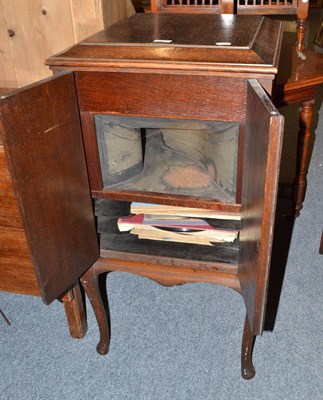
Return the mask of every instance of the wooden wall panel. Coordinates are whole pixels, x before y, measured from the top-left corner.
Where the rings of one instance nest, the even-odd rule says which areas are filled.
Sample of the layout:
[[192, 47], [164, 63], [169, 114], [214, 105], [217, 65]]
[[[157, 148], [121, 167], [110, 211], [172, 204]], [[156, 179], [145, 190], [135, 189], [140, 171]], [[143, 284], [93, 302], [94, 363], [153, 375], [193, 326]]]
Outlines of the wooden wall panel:
[[106, 27], [110, 25], [127, 16], [131, 15], [135, 12], [133, 4], [131, 0], [102, 0], [102, 6], [104, 26]]
[[[6, 35], [5, 40], [9, 40], [9, 44], [12, 50], [13, 62], [17, 78], [17, 86], [21, 87], [36, 80], [44, 78], [49, 75], [47, 68], [43, 65], [43, 61], [51, 54], [71, 45], [74, 41], [74, 37], [73, 28], [71, 22], [71, 13], [69, 1], [34, 0], [30, 1], [13, 0], [9, 1], [3, 0], [2, 5], [6, 27], [14, 32], [14, 36]], [[4, 82], [1, 86], [7, 86]]]
[[74, 31], [74, 36], [75, 42], [81, 41], [87, 37], [100, 30], [104, 29], [103, 15], [102, 6], [102, 0], [87, 0], [83, 1], [77, 0], [70, 0], [71, 12], [72, 20], [72, 24]]
[[17, 86], [17, 79], [12, 50], [8, 34], [8, 29], [4, 15], [4, 10], [2, 4], [2, 0], [0, 3], [0, 82], [6, 82], [6, 87], [13, 87]]
[[0, 45], [0, 87], [21, 87], [51, 75], [48, 67], [44, 66], [44, 60], [55, 53], [59, 52], [90, 35], [100, 30], [121, 18], [131, 15], [134, 9], [130, 0], [5, 0], [0, 0], [0, 32], [1, 36]]

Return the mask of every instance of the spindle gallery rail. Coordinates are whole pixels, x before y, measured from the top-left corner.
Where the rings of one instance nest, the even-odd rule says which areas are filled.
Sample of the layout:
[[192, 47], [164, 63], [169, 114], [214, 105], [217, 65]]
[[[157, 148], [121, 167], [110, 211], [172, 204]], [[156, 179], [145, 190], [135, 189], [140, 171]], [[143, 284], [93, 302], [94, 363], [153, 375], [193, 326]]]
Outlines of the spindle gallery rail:
[[243, 13], [268, 14], [297, 14], [298, 8], [307, 8], [307, 3], [300, 0], [219, 0], [152, 0], [152, 8], [153, 12], [192, 12], [194, 13], [199, 12], [203, 13], [207, 12], [216, 13], [232, 13], [236, 11], [238, 14]]

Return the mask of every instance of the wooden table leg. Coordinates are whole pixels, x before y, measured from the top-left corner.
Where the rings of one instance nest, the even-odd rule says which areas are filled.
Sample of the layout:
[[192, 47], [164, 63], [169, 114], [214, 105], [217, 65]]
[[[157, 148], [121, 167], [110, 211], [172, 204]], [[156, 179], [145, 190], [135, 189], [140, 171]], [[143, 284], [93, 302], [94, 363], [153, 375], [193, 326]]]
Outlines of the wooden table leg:
[[252, 354], [255, 337], [252, 333], [250, 326], [249, 320], [247, 314], [246, 316], [243, 334], [241, 353], [241, 374], [242, 378], [249, 380], [255, 376], [255, 369], [252, 362]]
[[298, 139], [298, 150], [296, 176], [294, 193], [295, 211], [295, 216], [298, 217], [303, 206], [303, 203], [305, 196], [307, 184], [307, 176], [309, 161], [309, 149], [311, 134], [311, 128], [313, 113], [313, 108], [315, 100], [311, 100], [302, 103], [301, 107], [300, 116], [300, 129]]
[[305, 40], [306, 22], [306, 18], [298, 18], [297, 20], [296, 39], [296, 50], [297, 54], [302, 60], [306, 60], [306, 55], [304, 54], [305, 46]]
[[97, 352], [102, 355], [107, 354], [109, 349], [110, 339], [110, 317], [109, 313], [108, 304], [104, 304], [102, 299], [102, 295], [100, 291], [98, 280], [99, 276], [96, 272], [95, 263], [80, 279], [84, 289], [90, 301], [94, 311], [97, 320], [100, 333], [100, 340], [97, 346]]
[[63, 301], [70, 334], [74, 338], [83, 338], [87, 331], [87, 322], [84, 301], [79, 283], [77, 282], [72, 289], [63, 296], [61, 300]]

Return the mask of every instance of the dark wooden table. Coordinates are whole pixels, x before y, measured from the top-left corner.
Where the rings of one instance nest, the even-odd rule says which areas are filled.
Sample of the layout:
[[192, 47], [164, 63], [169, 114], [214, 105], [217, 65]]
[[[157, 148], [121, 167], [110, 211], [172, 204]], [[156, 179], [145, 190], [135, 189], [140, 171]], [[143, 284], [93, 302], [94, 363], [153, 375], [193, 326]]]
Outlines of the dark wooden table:
[[276, 83], [274, 94], [274, 102], [277, 107], [292, 104], [301, 104], [299, 123], [300, 127], [298, 137], [298, 151], [294, 193], [295, 211], [295, 215], [298, 216], [303, 206], [303, 202], [305, 197], [307, 182], [307, 176], [309, 161], [309, 148], [311, 140], [312, 131], [311, 126], [312, 124], [313, 110], [316, 98], [318, 86], [323, 83], [323, 55], [310, 50], [306, 50], [306, 61], [299, 58], [293, 49], [286, 49], [283, 47]]

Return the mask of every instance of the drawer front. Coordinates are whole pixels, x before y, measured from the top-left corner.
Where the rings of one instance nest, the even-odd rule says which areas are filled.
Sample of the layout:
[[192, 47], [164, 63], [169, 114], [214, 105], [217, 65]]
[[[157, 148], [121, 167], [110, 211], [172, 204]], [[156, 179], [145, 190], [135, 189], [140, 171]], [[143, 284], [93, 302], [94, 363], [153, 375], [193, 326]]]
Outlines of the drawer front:
[[4, 151], [2, 146], [0, 146], [0, 226], [6, 227], [17, 228], [22, 228], [22, 225], [19, 211], [9, 171], [7, 165]]
[[1, 277], [0, 282], [0, 290], [19, 293], [35, 295], [39, 295], [39, 291], [37, 282], [25, 237], [24, 230], [0, 227], [0, 273]]

